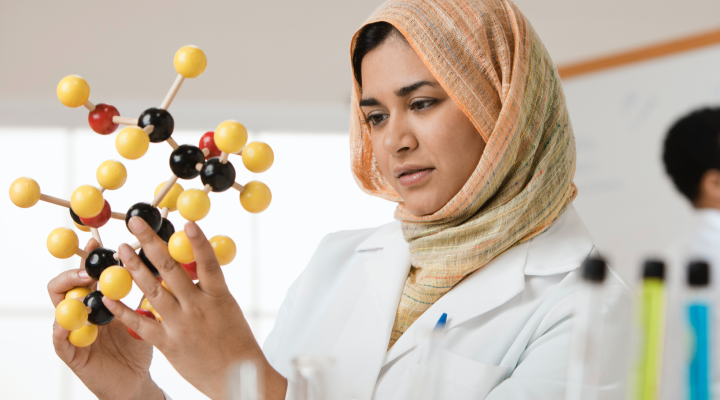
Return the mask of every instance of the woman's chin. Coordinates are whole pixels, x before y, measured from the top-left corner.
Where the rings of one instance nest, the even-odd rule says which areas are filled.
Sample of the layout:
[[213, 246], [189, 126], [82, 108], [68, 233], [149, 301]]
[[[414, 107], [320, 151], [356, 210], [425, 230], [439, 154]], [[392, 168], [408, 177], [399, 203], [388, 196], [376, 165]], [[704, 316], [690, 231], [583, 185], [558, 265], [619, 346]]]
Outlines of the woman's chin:
[[410, 213], [416, 216], [421, 216], [432, 215], [445, 205], [445, 203], [441, 204], [436, 200], [432, 200], [419, 198], [414, 198], [414, 196], [409, 196], [409, 198], [405, 199], [405, 205]]

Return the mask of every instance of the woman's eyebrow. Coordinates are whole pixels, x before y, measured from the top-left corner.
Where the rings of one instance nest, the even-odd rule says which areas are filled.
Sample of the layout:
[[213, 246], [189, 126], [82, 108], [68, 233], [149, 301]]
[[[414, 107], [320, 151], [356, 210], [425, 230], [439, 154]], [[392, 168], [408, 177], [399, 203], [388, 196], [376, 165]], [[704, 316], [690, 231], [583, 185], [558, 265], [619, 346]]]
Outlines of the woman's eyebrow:
[[403, 97], [407, 96], [414, 91], [423, 86], [434, 86], [434, 84], [428, 81], [419, 81], [417, 82], [412, 84], [401, 88], [395, 91], [395, 94], [399, 97]]
[[[427, 81], [419, 81], [417, 82], [399, 89], [394, 92], [398, 97], [406, 97], [414, 91], [423, 86], [435, 86], [435, 84], [431, 82]], [[362, 99], [359, 103], [360, 107], [367, 106], [376, 106], [380, 105], [380, 102], [374, 98], [368, 98], [366, 99]]]
[[360, 108], [361, 107], [366, 106], [376, 106], [380, 105], [379, 101], [374, 98], [370, 98], [366, 99], [362, 99], [359, 103]]

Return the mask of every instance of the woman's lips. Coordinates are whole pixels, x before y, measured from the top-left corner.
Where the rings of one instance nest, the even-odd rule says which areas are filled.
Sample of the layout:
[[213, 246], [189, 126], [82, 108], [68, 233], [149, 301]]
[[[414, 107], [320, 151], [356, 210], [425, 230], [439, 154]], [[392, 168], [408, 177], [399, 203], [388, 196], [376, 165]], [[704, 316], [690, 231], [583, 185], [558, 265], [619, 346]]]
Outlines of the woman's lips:
[[419, 183], [429, 174], [435, 169], [433, 168], [426, 168], [428, 169], [417, 170], [411, 173], [408, 173], [399, 177], [399, 181], [402, 186], [411, 186]]

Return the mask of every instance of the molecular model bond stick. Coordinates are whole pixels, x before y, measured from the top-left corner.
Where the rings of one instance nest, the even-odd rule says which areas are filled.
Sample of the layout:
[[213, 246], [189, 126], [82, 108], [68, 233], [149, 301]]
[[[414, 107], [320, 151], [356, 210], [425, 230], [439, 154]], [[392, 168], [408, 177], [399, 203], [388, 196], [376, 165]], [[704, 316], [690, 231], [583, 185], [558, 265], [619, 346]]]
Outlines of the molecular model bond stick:
[[[273, 164], [274, 154], [270, 146], [262, 142], [247, 143], [248, 135], [244, 125], [231, 120], [220, 123], [215, 130], [203, 133], [198, 146], [177, 143], [172, 137], [174, 121], [168, 109], [186, 78], [196, 78], [204, 72], [207, 62], [204, 52], [195, 46], [184, 46], [175, 53], [174, 66], [178, 75], [159, 108], [147, 108], [137, 119], [122, 116], [114, 105], [90, 103], [90, 87], [83, 78], [73, 75], [63, 78], [57, 86], [57, 96], [63, 105], [74, 108], [84, 106], [89, 110], [88, 123], [97, 134], [110, 135], [121, 125], [126, 125], [116, 136], [115, 145], [119, 155], [130, 160], [140, 159], [147, 152], [150, 143], [167, 142], [173, 149], [169, 161], [171, 172], [170, 178], [156, 187], [151, 202], [140, 202], [131, 206], [126, 213], [113, 212], [104, 192], [120, 189], [127, 180], [127, 169], [120, 161], [108, 160], [101, 163], [96, 172], [98, 186], [82, 185], [74, 190], [69, 201], [42, 193], [39, 184], [31, 178], [21, 177], [12, 182], [9, 192], [12, 201], [17, 207], [28, 208], [42, 201], [68, 208], [75, 227], [92, 235], [100, 246], [88, 253], [80, 248], [77, 234], [71, 228], [55, 228], [47, 238], [46, 246], [53, 256], [63, 259], [77, 255], [85, 259], [84, 265], [88, 275], [98, 282], [99, 292], [81, 286], [70, 290], [56, 308], [56, 320], [61, 327], [70, 331], [69, 341], [77, 347], [90, 346], [98, 335], [98, 326], [111, 322], [114, 317], [102, 302], [102, 296], [118, 301], [128, 295], [132, 287], [132, 278], [119, 260], [116, 252], [104, 246], [99, 231], [110, 219], [124, 220], [126, 225], [133, 216], [141, 217], [168, 246], [169, 255], [183, 266], [193, 281], [198, 279], [192, 248], [184, 231], [177, 231], [167, 217], [169, 212], [178, 211], [182, 217], [190, 221], [201, 221], [210, 212], [209, 192], [223, 192], [231, 188], [238, 190], [241, 206], [250, 213], [262, 213], [269, 205], [273, 196], [268, 187], [259, 181], [252, 181], [243, 185], [236, 182], [236, 171], [229, 159], [231, 154], [240, 156], [245, 167], [252, 172], [259, 173], [268, 170]], [[234, 241], [226, 236], [218, 235], [209, 239], [220, 265], [228, 265], [238, 252]], [[162, 318], [146, 299], [136, 312], [161, 323]], [[160, 279], [158, 271], [145, 255], [140, 242], [130, 244], [151, 272]], [[177, 180], [192, 180], [200, 176], [204, 189], [184, 189]], [[129, 328], [128, 333], [136, 339], [142, 339]], [[170, 290], [163, 280], [163, 288]]]

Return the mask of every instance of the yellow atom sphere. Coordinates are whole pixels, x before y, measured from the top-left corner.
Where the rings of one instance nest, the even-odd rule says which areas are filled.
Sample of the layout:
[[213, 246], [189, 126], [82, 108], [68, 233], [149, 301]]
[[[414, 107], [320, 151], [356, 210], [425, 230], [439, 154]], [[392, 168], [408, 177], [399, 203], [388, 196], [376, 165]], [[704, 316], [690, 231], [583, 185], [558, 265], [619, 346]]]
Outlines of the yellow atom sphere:
[[244, 189], [240, 195], [240, 201], [243, 208], [249, 212], [254, 213], [259, 213], [267, 209], [271, 202], [272, 196], [270, 189], [264, 183], [257, 181], [251, 181], [245, 185]]
[[74, 255], [78, 249], [79, 244], [79, 240], [76, 233], [70, 229], [66, 228], [56, 228], [48, 236], [46, 244], [49, 251], [54, 257], [64, 259], [68, 258]]
[[102, 210], [105, 202], [102, 194], [98, 188], [88, 185], [83, 185], [79, 187], [72, 193], [70, 202], [72, 210], [80, 217], [85, 218], [92, 218], [98, 215]]
[[87, 296], [87, 295], [91, 293], [91, 290], [86, 287], [76, 287], [66, 292], [65, 299], [72, 299], [83, 298]]
[[121, 162], [114, 160], [107, 160], [100, 164], [96, 173], [97, 180], [101, 187], [105, 188], [107, 190], [115, 190], [121, 188], [125, 183], [127, 179], [127, 171], [125, 167]]
[[90, 88], [87, 82], [82, 77], [75, 75], [70, 75], [63, 78], [59, 83], [57, 87], [57, 95], [62, 104], [68, 107], [74, 108], [82, 106], [88, 101], [90, 94]]
[[236, 255], [237, 248], [234, 242], [230, 237], [222, 235], [213, 236], [209, 241], [212, 246], [219, 264], [222, 266], [226, 265], [233, 261]]
[[177, 51], [174, 57], [174, 67], [179, 74], [186, 78], [193, 78], [197, 77], [203, 73], [207, 65], [207, 59], [203, 51], [197, 47], [192, 45], [188, 45], [181, 48]]
[[150, 141], [147, 133], [138, 127], [133, 126], [129, 126], [122, 129], [118, 134], [116, 138], [116, 149], [121, 156], [127, 159], [133, 160], [141, 158], [148, 150]]
[[242, 157], [243, 163], [248, 170], [255, 173], [259, 173], [267, 171], [272, 165], [274, 161], [274, 153], [270, 146], [263, 142], [252, 142], [243, 148], [242, 153]]
[[[184, 190], [182, 186], [178, 183], [174, 183], [172, 187], [162, 201], [158, 206], [159, 209], [168, 208], [171, 212], [177, 210], [177, 200], [180, 195]], [[158, 184], [154, 194], [156, 196], [164, 186], [165, 182]]]
[[78, 229], [84, 232], [89, 232], [91, 231], [89, 227], [87, 226], [81, 225], [74, 221], [73, 222]]
[[168, 245], [168, 249], [169, 253], [173, 259], [181, 263], [186, 264], [191, 263], [194, 259], [193, 251], [188, 238], [184, 231], [176, 231], [170, 238]]
[[190, 221], [198, 221], [204, 218], [209, 213], [211, 204], [209, 197], [204, 191], [197, 189], [189, 189], [182, 192], [177, 199], [176, 206], [182, 217]]
[[243, 149], [243, 148], [247, 142], [247, 130], [243, 125], [235, 121], [230, 120], [222, 122], [220, 125], [218, 125], [213, 136], [215, 144], [219, 150], [228, 153], [236, 153]]
[[30, 178], [21, 177], [15, 180], [11, 185], [9, 191], [9, 195], [12, 202], [17, 206], [23, 208], [28, 208], [34, 206], [39, 201], [41, 193], [40, 188], [37, 182]]
[[68, 339], [70, 343], [77, 347], [85, 347], [89, 346], [94, 343], [97, 337], [98, 333], [98, 327], [93, 324], [84, 324], [80, 329], [69, 332]]
[[86, 305], [77, 299], [66, 299], [61, 301], [56, 308], [55, 314], [55, 318], [58, 324], [64, 329], [71, 331], [79, 329], [84, 325], [88, 318], [88, 313]]
[[125, 267], [117, 266], [113, 266], [105, 269], [98, 280], [101, 292], [104, 296], [114, 300], [120, 300], [129, 294], [132, 288], [132, 277]]

